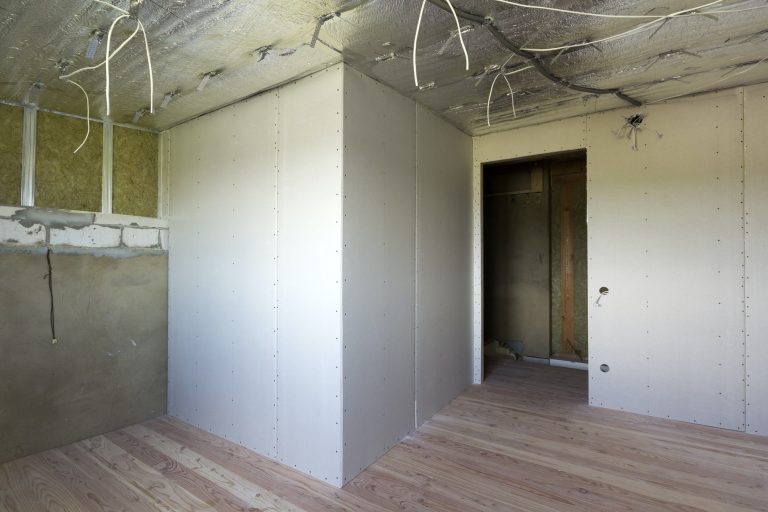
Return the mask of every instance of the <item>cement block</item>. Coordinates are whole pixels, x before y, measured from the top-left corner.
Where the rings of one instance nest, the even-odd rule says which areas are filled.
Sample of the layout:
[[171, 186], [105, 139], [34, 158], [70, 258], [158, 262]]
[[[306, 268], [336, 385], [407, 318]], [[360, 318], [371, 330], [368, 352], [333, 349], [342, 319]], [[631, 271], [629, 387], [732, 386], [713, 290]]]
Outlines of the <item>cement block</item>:
[[161, 219], [118, 214], [95, 213], [95, 223], [100, 225], [121, 226], [149, 227], [156, 228], [168, 228], [168, 221], [165, 219]]
[[39, 224], [32, 224], [26, 227], [18, 222], [12, 220], [0, 219], [0, 244], [26, 246], [33, 246], [45, 244], [46, 234], [44, 225]]
[[166, 251], [169, 249], [169, 230], [165, 229], [161, 229], [159, 233], [160, 237], [160, 248]]
[[152, 228], [144, 228], [124, 227], [122, 231], [122, 242], [126, 247], [133, 248], [148, 248], [157, 247], [160, 243], [158, 229]]
[[121, 230], [117, 228], [94, 225], [90, 225], [79, 229], [74, 229], [69, 227], [59, 228], [52, 228], [50, 232], [50, 245], [62, 245], [80, 247], [101, 248], [116, 247], [120, 246]]
[[19, 211], [24, 208], [12, 206], [0, 206], [0, 218], [9, 218], [15, 215]]

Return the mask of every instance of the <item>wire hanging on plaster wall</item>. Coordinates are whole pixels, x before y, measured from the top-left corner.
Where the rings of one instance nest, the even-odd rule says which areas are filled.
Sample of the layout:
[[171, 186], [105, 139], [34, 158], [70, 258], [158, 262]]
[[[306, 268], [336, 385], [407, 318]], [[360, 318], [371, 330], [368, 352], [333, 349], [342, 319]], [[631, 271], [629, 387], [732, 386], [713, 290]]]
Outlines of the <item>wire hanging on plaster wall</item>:
[[[624, 124], [617, 130], [613, 132], [618, 138], [624, 138], [632, 140], [632, 148], [634, 151], [638, 151], [637, 133], [645, 129], [643, 124], [648, 114], [643, 113], [637, 113], [624, 118]], [[663, 134], [655, 130], [650, 129], [656, 133], [659, 139], [663, 138]]]

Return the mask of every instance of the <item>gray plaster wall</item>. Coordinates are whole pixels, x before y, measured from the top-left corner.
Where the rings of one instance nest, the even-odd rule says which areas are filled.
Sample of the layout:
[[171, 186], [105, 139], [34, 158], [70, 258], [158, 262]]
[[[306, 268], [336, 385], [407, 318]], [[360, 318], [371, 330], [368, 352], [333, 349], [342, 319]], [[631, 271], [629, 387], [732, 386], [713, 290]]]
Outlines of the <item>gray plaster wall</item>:
[[0, 250], [0, 463], [112, 430], [164, 414], [166, 410], [167, 378], [167, 255], [137, 251], [129, 257], [112, 257], [98, 254], [53, 252], [52, 259], [57, 343], [52, 343], [50, 325], [50, 305], [45, 248]]

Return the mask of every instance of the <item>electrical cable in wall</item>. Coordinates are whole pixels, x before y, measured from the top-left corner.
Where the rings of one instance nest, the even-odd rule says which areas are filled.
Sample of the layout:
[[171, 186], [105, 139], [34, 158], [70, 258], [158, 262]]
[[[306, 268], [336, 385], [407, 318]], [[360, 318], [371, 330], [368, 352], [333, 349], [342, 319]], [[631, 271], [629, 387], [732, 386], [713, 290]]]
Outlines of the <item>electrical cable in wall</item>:
[[52, 279], [53, 281], [53, 272], [51, 259], [52, 251], [50, 247], [47, 250], [46, 257], [48, 268], [48, 273], [46, 276], [48, 280], [48, 284], [50, 297], [50, 323], [52, 340], [52, 344], [57, 344], [57, 339], [55, 331], [54, 300]]

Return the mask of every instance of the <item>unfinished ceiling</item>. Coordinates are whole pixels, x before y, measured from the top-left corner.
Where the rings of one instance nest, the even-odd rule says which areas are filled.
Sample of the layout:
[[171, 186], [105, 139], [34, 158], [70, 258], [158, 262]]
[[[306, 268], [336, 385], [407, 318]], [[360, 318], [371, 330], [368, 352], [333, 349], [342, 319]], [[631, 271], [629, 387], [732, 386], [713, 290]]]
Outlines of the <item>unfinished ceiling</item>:
[[[149, 106], [149, 76], [143, 38], [139, 35], [110, 61], [111, 120], [162, 130], [206, 112], [342, 61], [430, 108], [466, 132], [474, 135], [617, 107], [768, 80], [768, 4], [765, 0], [709, 1], [616, 0], [601, 2], [582, 0], [528, 0], [528, 4], [596, 14], [665, 16], [683, 11], [679, 16], [663, 18], [609, 18], [520, 7], [497, 0], [453, 0], [470, 60], [467, 71], [455, 20], [445, 0], [426, 1], [418, 44], [417, 59], [420, 87], [415, 86], [411, 56], [421, 3], [417, 0], [142, 0], [137, 16], [146, 28], [154, 72], [154, 114], [144, 113]], [[91, 61], [84, 56], [94, 30], [107, 31], [121, 12], [95, 0], [59, 0], [42, 4], [35, 0], [4, 0], [0, 8], [0, 100], [19, 103], [36, 102], [42, 108], [85, 116], [86, 101], [80, 88], [58, 78], [61, 74], [104, 61], [106, 51], [104, 40]], [[94, 118], [106, 117], [104, 67], [77, 75], [77, 81], [88, 93]], [[137, 23], [126, 18], [115, 25], [112, 50], [133, 33]], [[114, 5], [128, 11], [132, 0], [113, 0]], [[623, 37], [589, 44], [634, 29]], [[575, 48], [543, 50], [577, 44]]]

